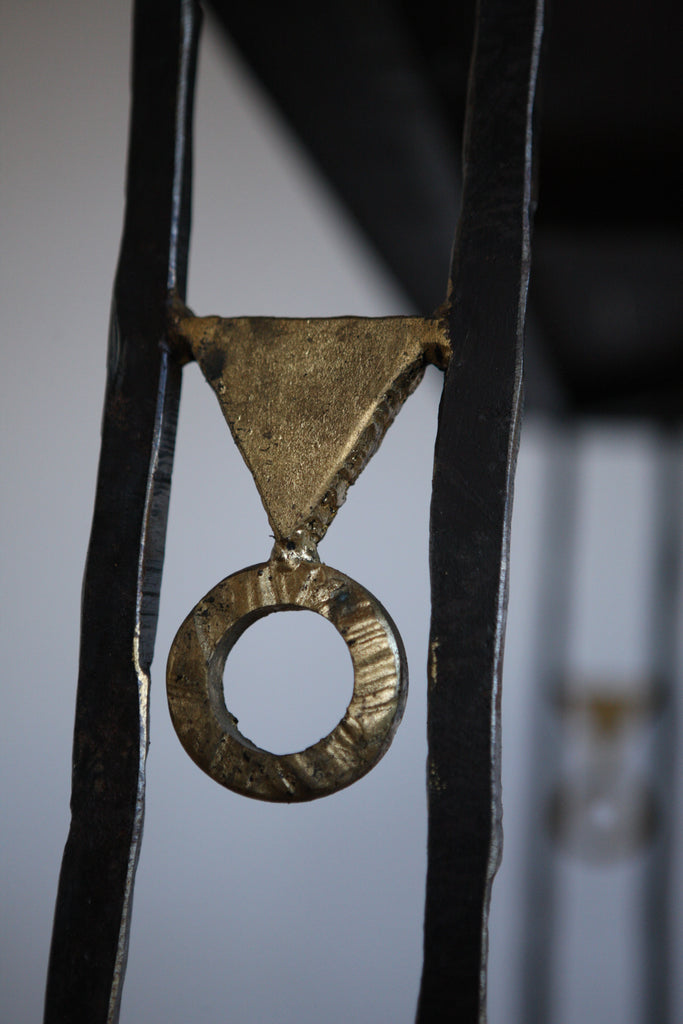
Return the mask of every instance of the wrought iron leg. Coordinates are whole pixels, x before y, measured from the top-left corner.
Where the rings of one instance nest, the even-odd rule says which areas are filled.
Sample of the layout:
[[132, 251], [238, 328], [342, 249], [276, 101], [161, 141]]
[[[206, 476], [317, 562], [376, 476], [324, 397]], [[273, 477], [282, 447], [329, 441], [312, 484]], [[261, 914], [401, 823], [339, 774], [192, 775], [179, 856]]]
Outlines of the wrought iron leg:
[[116, 1022], [126, 961], [133, 887], [142, 831], [148, 727], [149, 668], [154, 646], [181, 373], [181, 358], [173, 352], [171, 330], [174, 305], [184, 299], [190, 212], [190, 131], [199, 10], [193, 0], [177, 0], [171, 5], [154, 0], [137, 0], [134, 29], [133, 86], [125, 224], [112, 304], [107, 378], [96, 502], [83, 589], [81, 646], [73, 760], [71, 825], [62, 865], [53, 933], [45, 1008], [45, 1024]]
[[500, 690], [506, 610], [509, 531], [521, 401], [523, 334], [529, 266], [532, 175], [532, 112], [542, 30], [542, 4], [483, 0], [478, 6], [464, 144], [463, 200], [450, 279], [450, 332], [455, 350], [446, 373], [436, 446], [431, 516], [430, 559], [432, 590], [428, 722], [428, 781], [429, 825], [424, 968], [417, 1021], [485, 1021], [487, 925], [491, 886], [501, 853], [500, 758]]

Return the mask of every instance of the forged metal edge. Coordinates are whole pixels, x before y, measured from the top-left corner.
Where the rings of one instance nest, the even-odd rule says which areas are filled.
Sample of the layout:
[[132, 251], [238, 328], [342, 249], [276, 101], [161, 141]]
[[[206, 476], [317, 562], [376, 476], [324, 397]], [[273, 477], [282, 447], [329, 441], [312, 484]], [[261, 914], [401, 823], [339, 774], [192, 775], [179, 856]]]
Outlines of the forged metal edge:
[[453, 355], [446, 373], [436, 445], [431, 515], [430, 562], [432, 589], [428, 721], [428, 866], [425, 917], [425, 956], [417, 1020], [421, 1024], [455, 1020], [464, 1024], [486, 1021], [486, 987], [487, 923], [491, 886], [501, 853], [500, 756], [500, 691], [508, 580], [508, 543], [521, 399], [522, 346], [528, 277], [532, 167], [531, 125], [542, 28], [542, 0], [479, 0], [464, 142], [463, 202], [451, 272], [450, 323]]
[[148, 719], [149, 669], [154, 645], [182, 364], [170, 349], [169, 326], [172, 302], [184, 298], [190, 218], [191, 112], [200, 12], [195, 0], [137, 0], [134, 19], [133, 74], [126, 213], [112, 308], [101, 451], [93, 522], [83, 587], [80, 659], [72, 772], [71, 825], [62, 863], [52, 939], [45, 1008], [45, 1024], [116, 1024], [127, 952], [133, 886], [142, 830]]

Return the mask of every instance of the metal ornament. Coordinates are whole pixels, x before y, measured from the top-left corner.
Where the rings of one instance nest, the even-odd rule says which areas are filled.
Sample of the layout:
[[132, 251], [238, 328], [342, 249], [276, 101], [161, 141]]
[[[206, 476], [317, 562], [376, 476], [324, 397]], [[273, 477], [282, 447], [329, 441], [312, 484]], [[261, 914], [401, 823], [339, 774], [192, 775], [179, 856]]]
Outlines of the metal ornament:
[[[74, 743], [71, 824], [60, 876], [45, 1004], [45, 1024], [117, 1024], [144, 812], [150, 673], [155, 637], [182, 363], [196, 358], [213, 387], [266, 506], [277, 545], [269, 563], [229, 577], [196, 606], [174, 646], [169, 692], [194, 754], [260, 798], [306, 799], [319, 794], [319, 768], [332, 791], [361, 776], [385, 752], [405, 701], [405, 667], [398, 637], [386, 613], [359, 585], [317, 561], [317, 544], [428, 361], [446, 369], [436, 442], [430, 528], [431, 621], [428, 698], [428, 851], [423, 970], [416, 1022], [483, 1024], [486, 1017], [487, 920], [492, 881], [500, 855], [500, 699], [512, 488], [521, 403], [521, 359], [530, 253], [534, 94], [542, 34], [543, 0], [478, 0], [464, 133], [461, 207], [445, 304], [434, 317], [287, 321], [194, 319], [184, 306], [190, 221], [192, 97], [200, 12], [197, 0], [136, 0], [131, 124], [125, 223], [114, 293], [98, 487], [83, 591], [82, 634]], [[341, 723], [327, 739], [300, 754], [274, 758], [240, 736], [219, 691], [222, 665], [241, 630], [257, 617], [285, 607], [312, 607], [331, 619], [346, 637], [355, 665], [354, 696]], [[250, 6], [230, 4], [236, 16]]]
[[[353, 580], [315, 560], [302, 559], [297, 566], [277, 556], [267, 563], [240, 571], [218, 584], [193, 610], [179, 630], [170, 653], [167, 676], [169, 706], [176, 731], [191, 758], [216, 781], [241, 794], [269, 801], [303, 801], [325, 796], [347, 786], [369, 771], [386, 752], [401, 719], [407, 694], [408, 675], [405, 654], [399, 634], [382, 606]], [[278, 610], [309, 609], [322, 615], [334, 625], [346, 643], [353, 662], [354, 694], [342, 720], [330, 734], [302, 752], [278, 756], [261, 749], [243, 736], [223, 700], [222, 675], [228, 653], [247, 627], [259, 618]]]
[[[351, 486], [377, 448], [403, 402], [421, 380], [426, 362], [447, 363], [449, 347], [445, 325], [437, 318], [290, 320], [258, 318], [231, 319], [186, 317], [179, 322], [179, 334], [216, 393], [234, 437], [254, 477], [277, 540], [269, 561], [228, 576], [198, 603], [181, 626], [172, 645], [167, 668], [167, 693], [173, 724], [186, 751], [215, 781], [240, 794], [271, 801], [305, 801], [328, 795], [355, 782], [373, 767], [387, 750], [403, 714], [409, 684], [406, 657], [399, 633], [383, 606], [357, 582], [320, 562], [316, 549]], [[332, 732], [305, 750], [280, 756], [264, 750], [243, 736], [225, 702], [222, 679], [228, 653], [245, 630], [258, 619], [275, 611], [307, 608], [325, 617], [337, 628], [348, 647], [354, 670], [354, 691], [345, 715]]]

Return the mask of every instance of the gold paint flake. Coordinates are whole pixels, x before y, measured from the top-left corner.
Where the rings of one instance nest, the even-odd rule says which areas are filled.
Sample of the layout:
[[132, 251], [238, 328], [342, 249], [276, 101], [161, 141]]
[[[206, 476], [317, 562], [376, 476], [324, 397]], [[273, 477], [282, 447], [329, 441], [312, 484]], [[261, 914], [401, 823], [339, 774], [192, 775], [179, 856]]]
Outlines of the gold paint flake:
[[441, 779], [439, 775], [438, 770], [434, 762], [430, 760], [428, 775], [428, 786], [431, 791], [436, 792], [444, 792], [446, 788], [446, 784]]

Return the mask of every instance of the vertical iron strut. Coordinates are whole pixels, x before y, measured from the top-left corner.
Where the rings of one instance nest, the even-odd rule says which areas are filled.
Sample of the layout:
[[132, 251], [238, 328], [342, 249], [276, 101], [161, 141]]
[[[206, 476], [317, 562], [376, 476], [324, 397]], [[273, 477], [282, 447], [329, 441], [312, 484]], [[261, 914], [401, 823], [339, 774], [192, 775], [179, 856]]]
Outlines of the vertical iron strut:
[[543, 0], [479, 0], [469, 82], [463, 155], [463, 195], [450, 278], [449, 323], [453, 354], [446, 372], [436, 445], [431, 512], [430, 561], [432, 596], [428, 714], [428, 864], [425, 918], [425, 956], [417, 1020], [421, 1024], [454, 1020], [467, 1024], [486, 1020], [487, 921], [492, 881], [501, 856], [500, 735], [500, 690], [507, 595], [508, 543], [521, 402], [522, 348], [530, 254], [530, 213], [532, 201], [532, 116], [542, 30]]
[[154, 646], [181, 375], [181, 358], [173, 352], [171, 339], [174, 304], [184, 301], [189, 241], [192, 101], [200, 11], [195, 0], [136, 0], [134, 24], [132, 99], [124, 229], [112, 303], [101, 451], [94, 514], [83, 587], [80, 658], [72, 774], [71, 825], [62, 863], [53, 932], [45, 1007], [45, 1024], [116, 1024], [126, 960], [134, 878], [142, 830], [148, 727], [149, 668]]

